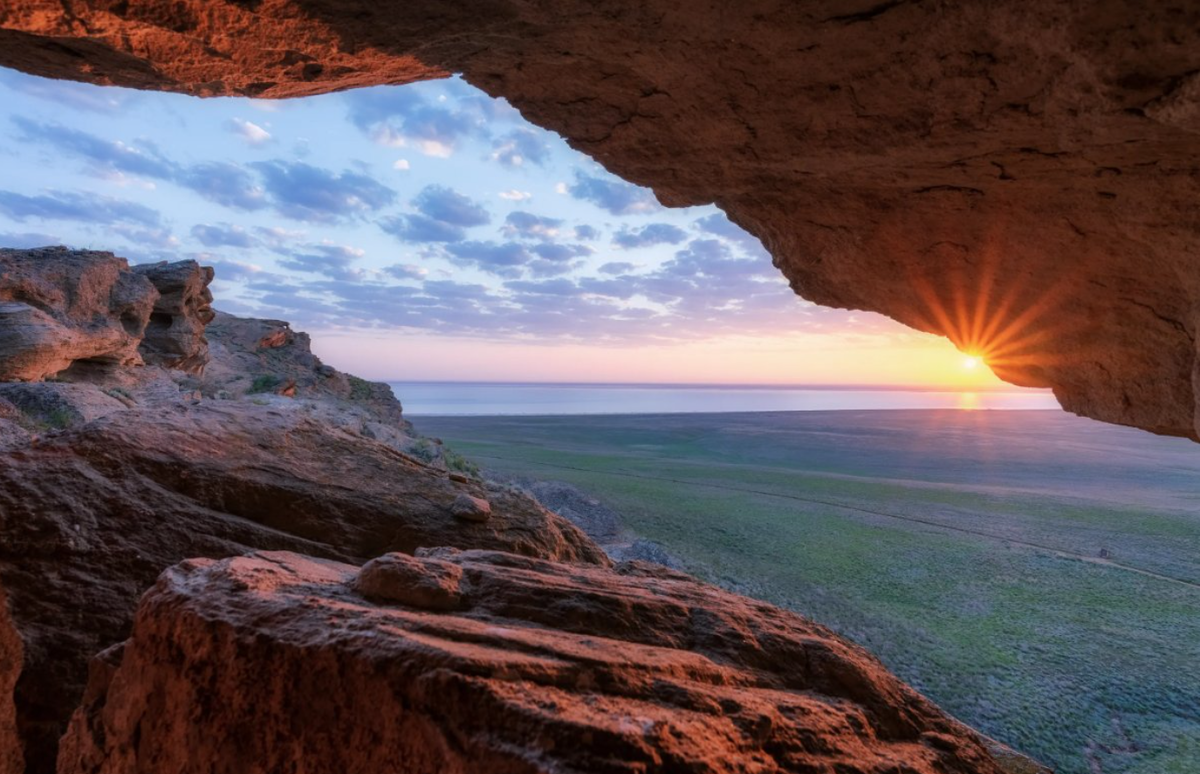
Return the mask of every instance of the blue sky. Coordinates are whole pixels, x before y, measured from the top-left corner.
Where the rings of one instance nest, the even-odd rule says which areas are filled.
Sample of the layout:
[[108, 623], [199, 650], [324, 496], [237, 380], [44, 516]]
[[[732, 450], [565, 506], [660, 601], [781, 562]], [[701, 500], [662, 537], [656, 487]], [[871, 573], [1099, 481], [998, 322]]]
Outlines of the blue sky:
[[243, 99], [202, 99], [51, 81], [0, 69], [0, 247], [56, 244], [112, 251], [136, 263], [190, 257], [216, 267], [216, 306], [232, 313], [285, 319], [313, 334], [316, 351], [332, 363], [372, 378], [808, 383], [939, 383], [957, 371], [958, 356], [948, 344], [874, 315], [816, 307], [795, 296], [756, 240], [733, 226], [716, 207], [662, 208], [651, 192], [616, 178], [554, 134], [530, 125], [512, 108], [455, 79], [277, 102]]

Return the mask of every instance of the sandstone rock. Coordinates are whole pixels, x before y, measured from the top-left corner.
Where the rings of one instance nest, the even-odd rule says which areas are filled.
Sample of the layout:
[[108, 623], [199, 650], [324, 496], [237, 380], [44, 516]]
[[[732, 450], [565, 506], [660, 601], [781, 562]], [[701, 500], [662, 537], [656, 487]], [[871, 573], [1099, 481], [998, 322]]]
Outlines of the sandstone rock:
[[607, 563], [602, 551], [566, 521], [516, 493], [490, 493], [493, 515], [485, 524], [456, 520], [448, 510], [460, 494], [484, 497], [482, 485], [450, 482], [442, 472], [417, 464], [387, 446], [328, 424], [293, 401], [279, 398], [289, 409], [238, 402], [177, 403], [123, 410], [68, 431], [45, 436], [38, 445], [0, 453], [0, 585], [7, 589], [13, 621], [25, 642], [24, 666], [14, 699], [31, 774], [52, 772], [56, 744], [83, 691], [87, 657], [125, 637], [137, 599], [162, 569], [189, 556], [227, 557], [256, 548], [284, 549], [355, 562], [383, 553], [436, 545], [479, 546], [578, 562]]
[[214, 270], [210, 267], [202, 267], [194, 260], [134, 266], [134, 271], [149, 279], [159, 293], [139, 348], [145, 362], [190, 373], [201, 373], [208, 361], [208, 346], [204, 327], [213, 320], [212, 295], [208, 288], [214, 277]]
[[61, 247], [30, 250], [0, 249], [0, 381], [36, 381], [62, 372], [79, 360], [119, 365], [140, 364], [142, 360], [137, 349], [158, 293], [149, 281], [129, 270], [127, 262], [108, 253], [69, 250]]
[[1196, 439], [1198, 366], [1195, 341], [1200, 300], [1200, 233], [1195, 226], [1200, 7], [1164, 1], [974, 0], [951, 4], [930, 2], [682, 3], [665, 0], [497, 0], [487, 3], [291, 0], [213, 5], [202, 0], [144, 0], [131, 11], [124, 3], [27, 0], [0, 14], [0, 63], [41, 75], [199, 94], [286, 97], [421, 80], [457, 72], [631, 181], [650, 186], [668, 206], [713, 202], [763, 242], [797, 293], [821, 304], [876, 311], [984, 354], [1000, 377], [1018, 384], [1052, 387], [1066, 409], [1099, 419]]
[[286, 386], [292, 397], [303, 398], [335, 399], [352, 402], [366, 411], [373, 420], [388, 425], [406, 427], [400, 404], [387, 384], [370, 382], [341, 372], [324, 364], [312, 353], [310, 338], [306, 333], [293, 331], [287, 322], [267, 319], [243, 318], [218, 312], [206, 330], [210, 346], [210, 362], [204, 374], [203, 390], [208, 395], [224, 392], [234, 396], [241, 396], [251, 389], [255, 377], [271, 377], [280, 386]]
[[491, 504], [485, 499], [463, 493], [458, 495], [450, 507], [450, 512], [457, 518], [468, 521], [477, 522], [486, 522], [491, 516]]
[[93, 384], [55, 383], [0, 383], [0, 397], [18, 410], [31, 426], [45, 430], [63, 429], [88, 422], [127, 408], [128, 404]]
[[361, 597], [364, 579], [354, 567], [285, 553], [263, 553], [221, 561], [189, 560], [165, 572], [144, 599], [114, 675], [102, 666], [64, 740], [58, 774], [306, 770], [348, 772], [590, 772], [838, 772], [842, 774], [999, 774], [1000, 770], [975, 735], [908, 688], [866, 652], [799, 616], [715, 589], [682, 575], [635, 564], [613, 570], [567, 565], [492, 552], [435, 551], [429, 558], [387, 557], [364, 568], [366, 576], [395, 571], [398, 589], [426, 580], [430, 588], [458, 587], [454, 611], [422, 598]]
[[405, 606], [437, 611], [450, 611], [462, 606], [463, 599], [460, 589], [462, 569], [458, 564], [431, 558], [419, 558], [394, 552], [372, 560], [362, 567], [354, 581], [354, 589], [366, 598], [387, 603], [398, 603]]

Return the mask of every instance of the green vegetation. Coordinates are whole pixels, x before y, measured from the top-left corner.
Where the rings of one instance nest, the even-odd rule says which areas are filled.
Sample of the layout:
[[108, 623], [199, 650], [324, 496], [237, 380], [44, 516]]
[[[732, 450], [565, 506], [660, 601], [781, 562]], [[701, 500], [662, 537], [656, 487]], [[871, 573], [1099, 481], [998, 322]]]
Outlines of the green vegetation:
[[692, 571], [706, 579], [802, 612], [859, 642], [950, 713], [1067, 774], [1150, 774], [1194, 772], [1200, 757], [1200, 584], [1200, 451], [1189, 443], [1043, 412], [825, 412], [784, 414], [417, 419], [417, 424], [497, 472], [568, 482], [613, 506], [637, 533], [667, 545]]
[[369, 400], [374, 394], [374, 388], [372, 383], [364, 379], [351, 375], [347, 375], [350, 386], [350, 393], [349, 398], [352, 400]]
[[432, 464], [438, 457], [438, 453], [437, 446], [427, 438], [420, 438], [417, 442], [405, 450], [407, 454], [427, 464]]
[[258, 394], [271, 392], [277, 388], [281, 383], [280, 377], [268, 374], [256, 376], [246, 394]]
[[458, 472], [471, 477], [476, 478], [480, 478], [480, 470], [479, 466], [462, 455], [448, 448], [443, 447], [443, 457], [448, 470]]

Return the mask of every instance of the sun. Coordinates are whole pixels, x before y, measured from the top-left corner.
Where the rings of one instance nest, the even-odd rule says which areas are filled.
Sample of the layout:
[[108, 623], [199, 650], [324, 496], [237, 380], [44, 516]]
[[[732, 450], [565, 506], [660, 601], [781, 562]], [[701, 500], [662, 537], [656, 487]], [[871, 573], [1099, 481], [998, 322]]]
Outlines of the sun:
[[974, 370], [981, 364], [982, 360], [979, 356], [973, 356], [969, 355], [964, 358], [962, 362], [962, 367], [967, 370]]

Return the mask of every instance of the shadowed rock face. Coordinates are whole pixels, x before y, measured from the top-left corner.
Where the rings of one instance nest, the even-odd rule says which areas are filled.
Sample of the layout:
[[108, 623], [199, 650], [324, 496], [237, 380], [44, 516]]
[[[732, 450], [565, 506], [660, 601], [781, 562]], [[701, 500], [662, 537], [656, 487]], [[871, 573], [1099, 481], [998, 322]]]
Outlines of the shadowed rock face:
[[58, 774], [134, 774], [144, 772], [280, 771], [302, 762], [306, 771], [371, 772], [398, 770], [420, 774], [588, 772], [594, 774], [838, 771], [842, 774], [1001, 774], [975, 734], [944, 715], [893, 676], [866, 652], [803, 618], [649, 565], [628, 564], [612, 569], [562, 564], [494, 552], [440, 550], [418, 557], [391, 554], [359, 568], [285, 553], [262, 553], [223, 561], [191, 560], [166, 571], [141, 603], [131, 638], [121, 651], [106, 652], [94, 667], [86, 699], [64, 739]]
[[214, 277], [213, 267], [202, 267], [194, 261], [164, 262], [136, 266], [133, 270], [150, 280], [159, 293], [139, 347], [145, 362], [190, 373], [201, 373], [208, 361], [208, 345], [205, 336], [205, 326], [213, 320], [215, 313], [211, 308], [212, 295], [208, 288]]
[[[348, 561], [361, 561], [385, 551], [413, 551], [422, 546], [486, 547], [570, 561], [608, 564], [603, 552], [568, 522], [514, 491], [487, 489], [482, 483], [452, 481], [445, 472], [418, 464], [381, 443], [330, 425], [298, 406], [288, 411], [229, 401], [124, 410], [22, 449], [0, 454], [0, 587], [7, 590], [12, 624], [25, 642], [24, 663], [12, 659], [7, 619], [0, 615], [0, 742], [4, 741], [6, 709], [16, 666], [22, 668], [14, 699], [31, 773], [53, 772], [55, 745], [82, 693], [88, 658], [126, 636], [137, 599], [163, 568], [190, 556], [233, 556], [254, 548], [291, 550]], [[494, 513], [486, 523], [464, 522], [452, 513], [457, 496], [464, 494], [489, 501]]]
[[735, 222], [760, 237], [798, 293], [822, 304], [878, 311], [984, 355], [1002, 379], [1029, 386], [1052, 386], [1066, 409], [1099, 419], [1197, 439], [1195, 317], [1200, 294], [1197, 155], [1200, 141], [1200, 7], [1161, 0], [906, 2], [813, 2], [679, 3], [656, 0], [542, 3], [525, 0], [491, 0], [475, 3], [288, 0], [267, 3], [129, 2], [29, 0], [0, 11], [0, 63], [45, 75], [205, 95], [299, 96], [379, 83], [401, 83], [458, 72], [632, 181], [651, 186], [667, 205], [717, 202]]

